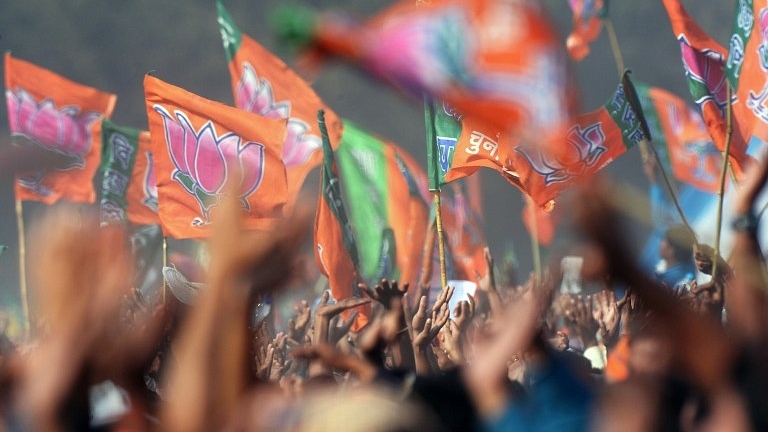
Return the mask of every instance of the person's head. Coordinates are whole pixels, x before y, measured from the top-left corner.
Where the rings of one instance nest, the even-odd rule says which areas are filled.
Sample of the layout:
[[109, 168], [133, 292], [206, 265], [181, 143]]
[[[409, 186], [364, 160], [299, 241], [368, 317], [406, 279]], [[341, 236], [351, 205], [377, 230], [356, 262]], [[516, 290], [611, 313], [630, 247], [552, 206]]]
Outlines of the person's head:
[[669, 262], [679, 262], [687, 260], [692, 260], [693, 246], [695, 243], [695, 239], [690, 229], [682, 225], [678, 225], [670, 228], [665, 231], [664, 236], [661, 242], [659, 252], [661, 257]]

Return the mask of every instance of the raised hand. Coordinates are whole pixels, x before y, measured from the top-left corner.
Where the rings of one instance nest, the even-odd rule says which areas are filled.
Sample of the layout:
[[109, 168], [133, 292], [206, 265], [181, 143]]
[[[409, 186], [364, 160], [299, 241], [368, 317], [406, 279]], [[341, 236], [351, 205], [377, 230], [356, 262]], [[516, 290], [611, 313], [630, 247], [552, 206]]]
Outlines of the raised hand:
[[380, 284], [377, 284], [372, 291], [365, 283], [358, 284], [358, 287], [368, 293], [370, 297], [378, 301], [386, 309], [390, 311], [393, 299], [402, 299], [409, 289], [409, 282], [399, 286], [398, 281], [394, 280], [390, 282], [386, 279], [382, 279]]
[[454, 309], [454, 321], [457, 327], [460, 332], [465, 332], [469, 326], [474, 316], [475, 310], [475, 301], [472, 296], [468, 296], [468, 299], [459, 302]]
[[594, 321], [598, 323], [601, 339], [605, 345], [611, 345], [617, 336], [620, 320], [620, 314], [614, 291], [607, 290], [603, 290], [592, 295], [591, 298], [592, 309]]
[[315, 319], [314, 328], [315, 334], [313, 339], [315, 344], [324, 343], [330, 343], [330, 322], [333, 317], [345, 311], [371, 302], [371, 299], [365, 298], [351, 298], [344, 299], [335, 303], [329, 303], [330, 297], [330, 293], [326, 290], [322, 296], [320, 302], [315, 311]]
[[305, 335], [310, 321], [311, 313], [311, 309], [306, 301], [302, 301], [299, 305], [295, 306], [294, 310], [296, 314], [296, 318], [292, 318], [288, 321], [289, 337], [290, 339], [300, 344], [303, 340]]
[[562, 302], [565, 318], [572, 324], [575, 331], [583, 343], [585, 348], [596, 345], [596, 334], [599, 327], [598, 322], [593, 318], [592, 302], [580, 295], [564, 295]]

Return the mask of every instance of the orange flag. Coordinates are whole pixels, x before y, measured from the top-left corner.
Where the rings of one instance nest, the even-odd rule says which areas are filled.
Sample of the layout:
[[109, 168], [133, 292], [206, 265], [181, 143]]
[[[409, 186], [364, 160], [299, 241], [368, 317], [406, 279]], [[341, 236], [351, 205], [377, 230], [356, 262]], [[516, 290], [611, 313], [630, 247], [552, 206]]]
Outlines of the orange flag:
[[[690, 93], [700, 110], [708, 131], [717, 147], [722, 153], [725, 149], [727, 126], [728, 82], [726, 72], [726, 50], [707, 35], [689, 15], [679, 0], [663, 0], [675, 35], [680, 44], [682, 61], [688, 81]], [[731, 96], [733, 133], [731, 139], [730, 159], [735, 172], [740, 175], [750, 160], [746, 153], [750, 134], [751, 116], [745, 103], [747, 99], [739, 96], [738, 92]]]
[[5, 53], [5, 79], [9, 126], [11, 135], [24, 138], [16, 141], [23, 145], [35, 145], [46, 151], [54, 152], [67, 158], [66, 165], [56, 169], [18, 175], [15, 190], [17, 199], [43, 202], [49, 205], [61, 199], [76, 202], [92, 203], [97, 198], [92, 181], [100, 160], [100, 118], [111, 116], [117, 96], [69, 80], [55, 73], [25, 61], [13, 58], [10, 53]]
[[483, 231], [465, 196], [459, 183], [455, 182], [451, 184], [453, 195], [443, 198], [442, 213], [443, 223], [447, 241], [454, 263], [455, 279], [466, 280], [477, 282], [477, 275], [485, 277], [487, 266], [484, 255], [484, 247], [486, 247]]
[[566, 42], [569, 55], [575, 60], [579, 61], [583, 59], [590, 53], [590, 49], [589, 45], [598, 37], [602, 28], [601, 15], [606, 14], [607, 5], [604, 5], [604, 0], [568, 0], [569, 5], [573, 13], [573, 29]]
[[288, 120], [286, 137], [282, 156], [287, 172], [289, 204], [294, 202], [309, 171], [320, 164], [322, 158], [321, 139], [316, 122], [316, 114], [319, 109], [324, 109], [329, 136], [334, 147], [340, 143], [343, 126], [339, 118], [319, 98], [309, 84], [288, 67], [285, 63], [247, 35], [241, 33], [221, 2], [217, 2], [219, 24], [230, 71], [232, 88], [236, 106], [241, 109], [270, 118], [283, 118]]
[[364, 24], [341, 14], [329, 14], [310, 17], [305, 13], [285, 14], [285, 36], [296, 41], [305, 41], [310, 44], [309, 55], [333, 55], [359, 64], [374, 75], [421, 99], [425, 95], [446, 102], [460, 112], [482, 119], [501, 131], [529, 138], [532, 142], [547, 143], [562, 136], [562, 130], [568, 120], [566, 54], [558, 36], [540, 5], [533, 1], [484, 0], [444, 0], [427, 3], [402, 0]]
[[486, 125], [470, 118], [462, 117], [462, 128], [445, 181], [452, 181], [471, 174], [481, 167], [494, 169], [523, 192], [531, 196], [537, 205], [550, 207], [554, 198], [576, 181], [596, 172], [639, 142], [648, 137], [641, 108], [635, 90], [626, 74], [615, 93], [600, 109], [575, 117], [556, 153], [549, 153], [533, 146], [524, 146], [509, 140]]
[[273, 120], [205, 99], [148, 75], [144, 78], [144, 86], [156, 175], [160, 218], [164, 233], [175, 238], [200, 238], [206, 236], [220, 198], [226, 191], [228, 183], [234, 182], [245, 213], [244, 224], [248, 229], [267, 229], [282, 215], [287, 193], [285, 167], [281, 159], [283, 141], [286, 133], [285, 121]]
[[144, 225], [159, 224], [156, 174], [151, 146], [151, 137], [149, 131], [142, 131], [138, 138], [138, 152], [135, 159], [131, 182], [126, 193], [127, 205], [127, 217], [130, 222], [137, 225]]

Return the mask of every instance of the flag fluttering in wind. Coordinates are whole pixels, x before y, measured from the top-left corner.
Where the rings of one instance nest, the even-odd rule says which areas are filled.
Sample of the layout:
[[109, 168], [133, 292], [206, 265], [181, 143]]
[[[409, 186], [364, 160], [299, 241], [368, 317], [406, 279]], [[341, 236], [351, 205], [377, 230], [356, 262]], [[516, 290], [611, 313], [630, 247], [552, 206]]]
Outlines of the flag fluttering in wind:
[[117, 99], [115, 95], [71, 81], [53, 72], [23, 60], [13, 58], [10, 53], [5, 53], [5, 81], [9, 128], [12, 136], [19, 137], [17, 144], [35, 146], [44, 151], [52, 152], [63, 157], [64, 164], [53, 169], [18, 175], [15, 189], [17, 199], [37, 201], [51, 204], [61, 199], [76, 202], [93, 203], [97, 197], [92, 182], [98, 168], [101, 154], [100, 137], [100, 120], [111, 115]]
[[760, 139], [764, 143], [768, 142], [768, 4], [765, 0], [737, 1], [725, 71], [732, 88], [735, 93], [735, 99], [740, 102], [738, 109], [733, 114], [739, 116], [739, 124], [742, 128], [741, 136]]
[[337, 14], [313, 15], [293, 10], [286, 11], [280, 26], [285, 37], [310, 46], [309, 52], [317, 58], [334, 55], [359, 64], [373, 74], [420, 99], [425, 95], [446, 102], [461, 112], [484, 120], [502, 132], [510, 132], [534, 142], [546, 143], [560, 135], [568, 120], [566, 54], [557, 35], [540, 5], [533, 1], [479, 0], [472, 1], [444, 0], [418, 4], [412, 0], [403, 0], [365, 23], [359, 23], [350, 17]]
[[[691, 95], [700, 110], [708, 131], [720, 152], [725, 151], [727, 132], [728, 81], [726, 73], [726, 50], [707, 35], [689, 15], [679, 0], [662, 0], [669, 16], [675, 36], [680, 43], [681, 55]], [[731, 96], [733, 130], [729, 157], [735, 172], [740, 175], [750, 161], [746, 151], [749, 142], [750, 130], [748, 117], [745, 112], [745, 99], [739, 99], [738, 92]]]
[[[321, 170], [321, 184], [315, 220], [314, 234], [316, 263], [321, 271], [328, 279], [332, 297], [337, 300], [362, 296], [357, 287], [359, 267], [358, 247], [344, 203], [338, 170], [329, 138], [326, 132], [322, 137], [323, 162]], [[370, 307], [358, 307], [359, 316], [353, 326], [354, 331], [368, 324]], [[324, 117], [320, 115], [319, 123], [324, 126]]]
[[602, 27], [601, 18], [607, 13], [608, 5], [608, 0], [568, 0], [569, 5], [573, 13], [573, 29], [566, 42], [568, 53], [574, 60], [579, 61], [586, 57], [590, 52], [589, 46], [600, 34]]
[[402, 149], [361, 129], [352, 123], [345, 121], [344, 133], [336, 154], [340, 175], [345, 184], [346, 201], [352, 204], [349, 208], [350, 221], [359, 245], [360, 261], [360, 276], [369, 283], [374, 283], [385, 277], [413, 283], [418, 276], [426, 227], [428, 222], [428, 207], [422, 194], [424, 174]]
[[[649, 138], [640, 106], [634, 87], [626, 73], [615, 93], [600, 109], [573, 118], [564, 140], [550, 152], [534, 146], [522, 144], [508, 139], [488, 125], [468, 116], [456, 116], [454, 110], [447, 108], [434, 110], [435, 116], [443, 116], [442, 123], [447, 124], [452, 115], [455, 122], [460, 120], [460, 127], [444, 127], [445, 133], [437, 132], [434, 143], [438, 146], [440, 157], [439, 169], [444, 181], [448, 182], [471, 175], [481, 167], [492, 168], [534, 200], [538, 206], [550, 206], [555, 197], [574, 182], [596, 172], [639, 142]], [[458, 130], [460, 135], [450, 135]]]
[[101, 163], [102, 185], [100, 204], [101, 223], [121, 223], [130, 222], [137, 225], [148, 225], [159, 224], [156, 181], [152, 154], [150, 148], [151, 141], [149, 132], [129, 127], [120, 126], [108, 120], [103, 120], [101, 129], [102, 137], [102, 159]]
[[722, 165], [722, 155], [713, 142], [702, 120], [699, 112], [693, 109], [681, 98], [663, 89], [637, 83], [636, 88], [650, 132], [653, 137], [655, 147], [664, 166], [665, 172], [671, 172], [676, 179], [706, 192], [717, 193]]
[[228, 185], [232, 183], [244, 210], [244, 227], [251, 229], [267, 229], [282, 216], [287, 192], [285, 167], [281, 157], [286, 131], [286, 121], [270, 119], [206, 99], [147, 75], [144, 80], [144, 86], [157, 188], [160, 220], [165, 234], [177, 238], [198, 238], [205, 237], [221, 196], [227, 192]]
[[281, 60], [247, 35], [239, 30], [221, 2], [217, 2], [219, 25], [229, 66], [232, 88], [235, 100], [235, 106], [249, 112], [276, 119], [287, 119], [287, 132], [283, 148], [282, 158], [286, 167], [289, 198], [289, 204], [294, 202], [309, 171], [320, 163], [322, 159], [321, 139], [316, 120], [316, 114], [319, 109], [324, 110], [330, 140], [335, 149], [340, 141], [343, 127], [340, 120], [319, 98], [308, 83], [299, 76]]
[[487, 272], [487, 265], [485, 260], [484, 251], [486, 244], [482, 228], [476, 215], [472, 210], [468, 200], [459, 182], [453, 182], [451, 186], [451, 194], [446, 195], [443, 201], [442, 217], [447, 239], [447, 245], [451, 253], [450, 259], [452, 259], [454, 266], [454, 279], [465, 280], [477, 282], [477, 276], [484, 277]]

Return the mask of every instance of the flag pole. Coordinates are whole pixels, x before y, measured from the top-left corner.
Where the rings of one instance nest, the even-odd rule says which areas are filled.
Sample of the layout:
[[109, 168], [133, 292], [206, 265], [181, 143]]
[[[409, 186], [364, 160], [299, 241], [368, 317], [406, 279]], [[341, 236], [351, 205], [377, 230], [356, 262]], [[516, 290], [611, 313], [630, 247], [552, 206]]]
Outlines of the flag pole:
[[31, 334], [30, 316], [25, 263], [26, 256], [25, 239], [25, 230], [23, 218], [23, 209], [22, 202], [17, 196], [15, 199], [15, 209], [18, 233], [19, 251], [19, 272], [20, 294], [23, 312], [25, 336], [29, 337]]
[[[611, 19], [606, 15], [602, 20], [606, 30], [619, 77], [622, 78], [625, 70], [625, 65], [614, 26]], [[649, 156], [648, 145], [645, 141], [641, 141], [638, 146], [643, 160], [645, 160]]]
[[532, 255], [534, 267], [534, 272], [536, 281], [541, 281], [542, 279], [541, 256], [540, 251], [538, 225], [536, 209], [536, 205], [531, 197], [526, 195], [526, 199], [528, 203], [529, 210], [531, 217], [531, 230], [530, 235], [531, 239]]
[[713, 248], [714, 252], [712, 272], [712, 277], [715, 281], [717, 268], [718, 259], [720, 252], [720, 245], [721, 231], [724, 197], [725, 181], [729, 164], [729, 159], [733, 128], [732, 125], [732, 113], [731, 88], [728, 84], [726, 88], [727, 94], [726, 117], [726, 132], [725, 147], [723, 153], [723, 158], [722, 171], [720, 177], [718, 196], [718, 203], [716, 221], [716, 228]]
[[[163, 255], [162, 258], [162, 264], [163, 268], [167, 267], [168, 256], [167, 251], [167, 237], [163, 235], [162, 246]], [[161, 280], [163, 281], [161, 295], [162, 304], [165, 305], [166, 301], [167, 283], [164, 275]], [[161, 273], [162, 276], [162, 270]]]
[[441, 213], [441, 201], [440, 190], [433, 191], [435, 210], [435, 215], [437, 235], [440, 269], [441, 287], [443, 289], [447, 289], [447, 272], [446, 268], [444, 234]]

